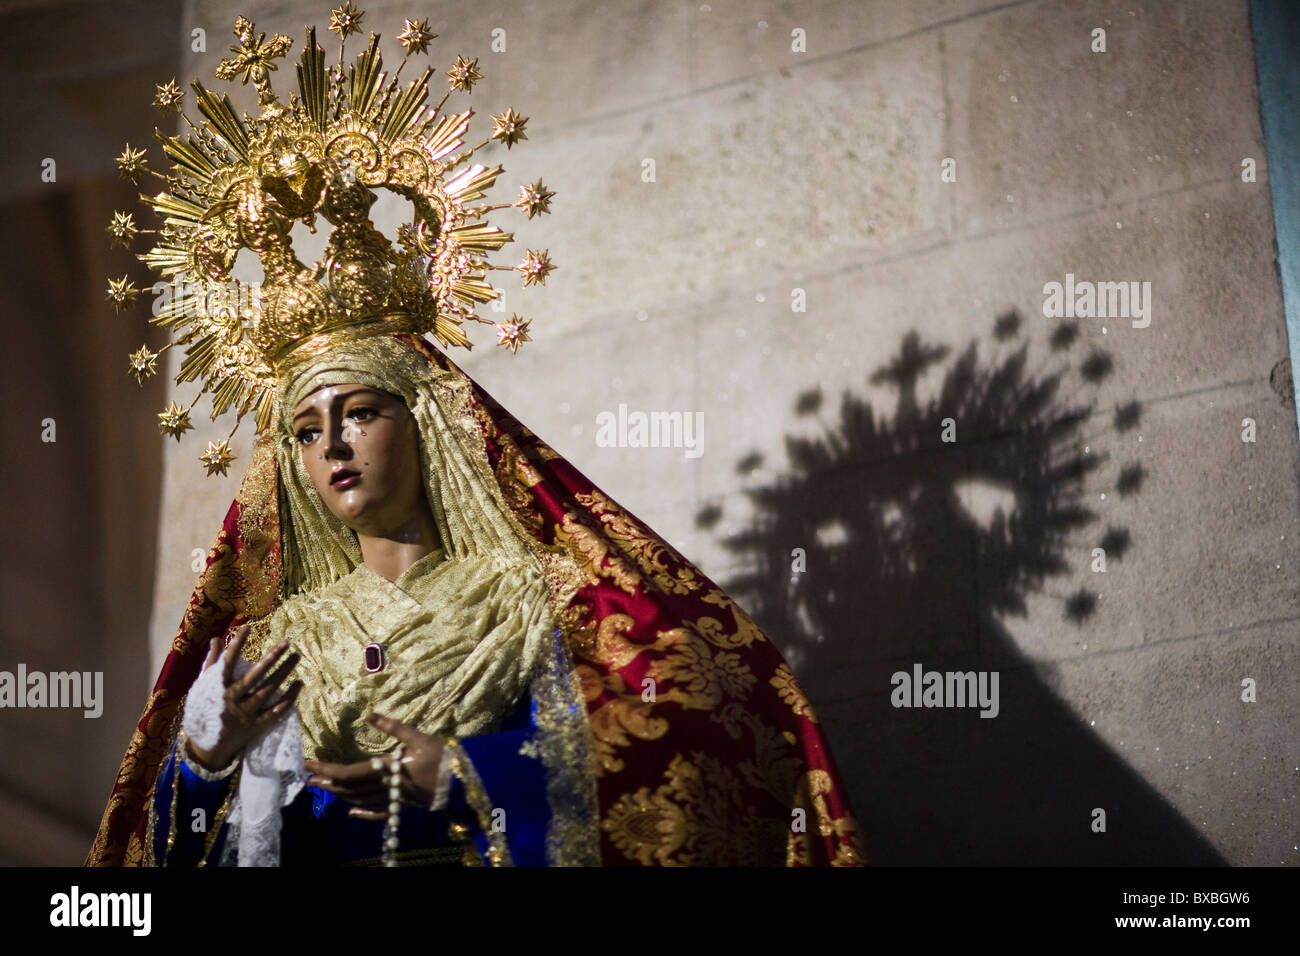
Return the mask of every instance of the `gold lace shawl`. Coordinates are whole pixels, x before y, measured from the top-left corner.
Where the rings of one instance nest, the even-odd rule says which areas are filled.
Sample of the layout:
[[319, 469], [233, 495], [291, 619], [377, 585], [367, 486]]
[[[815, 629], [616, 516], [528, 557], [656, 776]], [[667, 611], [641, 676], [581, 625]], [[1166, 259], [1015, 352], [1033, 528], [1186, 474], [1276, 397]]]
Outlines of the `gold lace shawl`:
[[[527, 567], [508, 567], [489, 556], [448, 561], [440, 551], [420, 559], [392, 583], [363, 565], [318, 593], [304, 593], [287, 601], [271, 621], [271, 641], [286, 640], [303, 656], [295, 675], [305, 683], [297, 703], [306, 755], [311, 759], [351, 762], [391, 750], [393, 739], [364, 722], [371, 711], [391, 716], [426, 733], [461, 737], [492, 732], [521, 696], [528, 680], [524, 662], [537, 660], [547, 645], [551, 629], [544, 584], [528, 573]], [[374, 674], [364, 671], [364, 646], [373, 641], [384, 649], [385, 667]]]

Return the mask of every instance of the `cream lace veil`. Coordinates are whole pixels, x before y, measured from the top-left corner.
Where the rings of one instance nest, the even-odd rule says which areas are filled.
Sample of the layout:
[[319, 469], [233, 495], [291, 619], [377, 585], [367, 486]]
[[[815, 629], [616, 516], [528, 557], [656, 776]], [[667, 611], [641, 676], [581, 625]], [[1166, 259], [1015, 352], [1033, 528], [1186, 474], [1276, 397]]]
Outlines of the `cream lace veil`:
[[[283, 379], [276, 451], [279, 468], [284, 614], [302, 620], [301, 608], [310, 612], [312, 598], [353, 573], [363, 561], [355, 534], [328, 509], [305, 470], [290, 424], [294, 405], [320, 386], [359, 383], [401, 396], [417, 421], [425, 491], [447, 559], [464, 563], [464, 573], [456, 572], [459, 589], [468, 596], [492, 593], [504, 606], [492, 609], [491, 617], [499, 622], [488, 634], [474, 637], [430, 633], [429, 641], [451, 642], [433, 663], [415, 658], [409, 695], [391, 705], [422, 714], [425, 732], [460, 734], [487, 732], [519, 700], [536, 668], [548, 652], [558, 607], [541, 555], [546, 550], [510, 513], [485, 453], [482, 433], [469, 404], [472, 384], [460, 371], [434, 365], [409, 342], [390, 337], [375, 337], [338, 346]], [[308, 741], [319, 739], [326, 731], [332, 705], [324, 697], [316, 704], [299, 699]], [[374, 730], [363, 725], [354, 730], [358, 743], [368, 750], [382, 746]], [[493, 585], [508, 570], [509, 586]], [[342, 672], [323, 677], [343, 680]]]
[[446, 554], [457, 559], [495, 554], [508, 565], [531, 563], [540, 575], [543, 571], [534, 551], [536, 543], [508, 511], [484, 453], [481, 435], [469, 406], [470, 383], [464, 376], [435, 366], [406, 341], [384, 335], [335, 346], [325, 355], [285, 376], [281, 382], [278, 444], [276, 449], [283, 499], [280, 507], [284, 595], [316, 590], [352, 572], [362, 561], [355, 534], [328, 510], [303, 467], [291, 425], [294, 406], [309, 393], [323, 386], [358, 383], [403, 397], [417, 422], [426, 495]]

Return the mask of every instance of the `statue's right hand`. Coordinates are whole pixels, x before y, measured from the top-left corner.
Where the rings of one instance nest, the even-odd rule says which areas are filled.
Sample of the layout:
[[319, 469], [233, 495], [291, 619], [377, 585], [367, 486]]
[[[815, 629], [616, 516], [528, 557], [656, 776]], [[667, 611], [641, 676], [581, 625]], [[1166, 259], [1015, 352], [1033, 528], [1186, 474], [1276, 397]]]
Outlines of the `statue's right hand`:
[[[193, 740], [188, 741], [189, 756], [209, 771], [218, 771], [229, 765], [253, 739], [292, 708], [303, 685], [301, 681], [295, 681], [277, 702], [267, 705], [276, 695], [282, 683], [299, 661], [300, 655], [295, 652], [281, 660], [288, 648], [288, 642], [283, 642], [275, 647], [241, 677], [235, 678], [235, 666], [250, 631], [249, 625], [242, 625], [236, 632], [224, 655], [223, 676], [225, 707], [217, 743], [209, 751], [198, 747]], [[204, 667], [215, 666], [221, 656], [220, 639], [213, 638]]]

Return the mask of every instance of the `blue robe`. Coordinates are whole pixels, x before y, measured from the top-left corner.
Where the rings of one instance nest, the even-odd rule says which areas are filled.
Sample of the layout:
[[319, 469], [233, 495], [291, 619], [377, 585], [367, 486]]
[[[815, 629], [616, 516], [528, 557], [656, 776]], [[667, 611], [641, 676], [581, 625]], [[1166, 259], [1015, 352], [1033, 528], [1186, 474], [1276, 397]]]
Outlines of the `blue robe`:
[[[395, 858], [398, 865], [453, 866], [490, 864], [491, 830], [504, 837], [510, 863], [525, 866], [546, 866], [546, 835], [550, 815], [543, 764], [538, 758], [519, 752], [537, 745], [537, 698], [526, 697], [495, 733], [459, 739], [486, 792], [493, 814], [485, 818], [472, 806], [463, 780], [454, 773], [446, 807], [436, 812], [404, 805], [398, 831], [400, 844]], [[159, 866], [217, 865], [230, 829], [223, 820], [215, 836], [210, 829], [230, 795], [237, 773], [215, 782], [201, 778], [179, 757], [175, 743], [153, 793], [153, 852]], [[281, 812], [281, 866], [379, 865], [384, 822], [349, 817], [351, 803], [315, 786], [305, 786]], [[173, 805], [177, 826], [173, 829]]]

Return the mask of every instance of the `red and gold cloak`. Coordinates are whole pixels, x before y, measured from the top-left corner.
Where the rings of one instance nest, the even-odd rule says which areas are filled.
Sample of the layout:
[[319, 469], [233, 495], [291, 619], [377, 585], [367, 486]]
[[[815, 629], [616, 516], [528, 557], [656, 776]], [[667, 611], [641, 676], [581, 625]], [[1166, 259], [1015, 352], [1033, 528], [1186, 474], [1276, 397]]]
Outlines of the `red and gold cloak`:
[[[472, 387], [472, 407], [495, 478], [516, 519], [538, 540], [569, 552], [582, 578], [561, 619], [585, 699], [596, 767], [602, 865], [860, 865], [865, 862], [850, 804], [821, 727], [796, 679], [772, 642], [716, 584], [513, 417], [466, 375]], [[262, 443], [223, 523], [127, 751], [86, 864], [99, 866], [144, 864], [149, 800], [160, 765], [172, 747], [188, 689], [200, 671], [210, 638], [271, 614], [279, 598], [279, 497], [275, 458]], [[421, 339], [411, 340], [432, 364], [465, 375], [440, 350]], [[654, 701], [642, 699], [646, 679], [654, 681]]]

